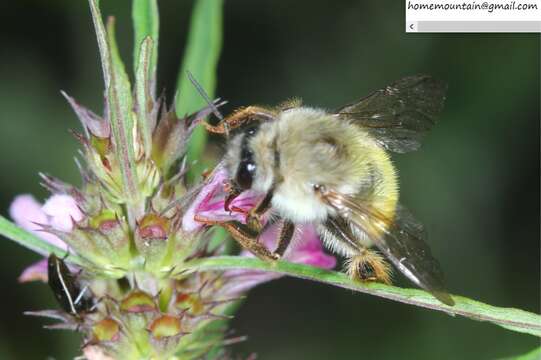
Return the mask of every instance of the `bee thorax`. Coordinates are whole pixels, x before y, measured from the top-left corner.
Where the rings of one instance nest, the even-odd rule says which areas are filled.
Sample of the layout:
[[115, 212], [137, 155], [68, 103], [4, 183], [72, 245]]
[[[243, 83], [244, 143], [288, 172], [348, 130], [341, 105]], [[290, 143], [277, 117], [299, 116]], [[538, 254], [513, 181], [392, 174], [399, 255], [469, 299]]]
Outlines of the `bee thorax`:
[[275, 190], [272, 202], [273, 207], [281, 216], [290, 220], [295, 223], [318, 223], [324, 221], [329, 214], [330, 209], [311, 191], [311, 188], [301, 189], [297, 188], [286, 183], [278, 187]]

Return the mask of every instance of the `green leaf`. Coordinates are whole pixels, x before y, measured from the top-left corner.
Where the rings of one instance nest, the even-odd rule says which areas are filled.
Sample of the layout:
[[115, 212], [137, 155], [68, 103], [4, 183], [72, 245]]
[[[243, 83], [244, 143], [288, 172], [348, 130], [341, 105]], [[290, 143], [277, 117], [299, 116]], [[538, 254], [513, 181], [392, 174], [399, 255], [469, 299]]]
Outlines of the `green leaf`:
[[132, 16], [134, 27], [134, 69], [137, 69], [140, 63], [143, 41], [149, 37], [152, 41], [153, 46], [150, 52], [151, 53], [148, 68], [150, 79], [152, 86], [152, 95], [154, 96], [156, 81], [156, 75], [158, 51], [159, 29], [159, 17], [157, 1], [155, 0], [133, 0], [132, 7]]
[[527, 353], [515, 356], [508, 357], [500, 360], [537, 360], [541, 359], [541, 347], [538, 347]]
[[111, 66], [110, 85], [107, 90], [108, 104], [108, 118], [110, 123], [113, 136], [113, 140], [122, 175], [124, 194], [127, 199], [131, 199], [137, 195], [137, 179], [133, 140], [134, 122], [132, 110], [133, 108], [133, 102], [130, 82], [119, 53], [115, 38], [114, 18], [110, 17], [107, 24], [107, 39], [110, 52], [110, 62]]
[[[191, 72], [208, 94], [210, 98], [214, 97], [216, 84], [217, 66], [222, 43], [223, 0], [196, 0], [191, 19], [190, 29], [187, 46], [177, 83], [177, 96], [175, 106], [177, 115], [180, 119], [185, 115], [196, 111], [207, 104], [197, 92], [187, 77], [187, 71]], [[188, 150], [188, 161], [189, 165], [195, 160], [199, 160], [188, 176], [192, 179], [197, 178], [205, 166], [201, 158], [205, 145], [207, 136], [205, 131], [200, 125], [193, 133]]]
[[124, 194], [127, 200], [137, 195], [136, 186], [137, 182], [133, 141], [134, 120], [133, 110], [133, 102], [130, 82], [119, 54], [115, 38], [114, 23], [114, 18], [109, 18], [106, 32], [104, 26], [98, 0], [89, 0], [94, 25], [103, 69], [108, 112], [107, 117], [111, 126], [116, 155], [120, 165]]
[[107, 38], [105, 28], [103, 22], [98, 0], [89, 0], [90, 9], [91, 9], [92, 18], [96, 34], [102, 67], [103, 75], [104, 76], [105, 88], [108, 89], [110, 85], [110, 76], [111, 72], [110, 65], [110, 59], [109, 50], [107, 42]]
[[510, 330], [537, 336], [541, 336], [541, 316], [536, 314], [518, 309], [497, 307], [486, 304], [460, 296], [452, 296], [456, 303], [451, 307], [443, 304], [437, 300], [430, 294], [422, 290], [403, 288], [377, 283], [363, 283], [350, 280], [345, 274], [301, 264], [296, 264], [283, 261], [272, 263], [253, 258], [237, 256], [222, 256], [193, 260], [186, 264], [187, 268], [196, 271], [237, 269], [258, 270], [273, 272], [332, 285], [385, 298], [404, 303], [434, 310], [441, 311], [453, 316], [458, 315], [480, 321], [488, 321]]
[[151, 91], [151, 80], [150, 65], [153, 46], [153, 41], [151, 37], [146, 37], [141, 45], [139, 54], [140, 58], [136, 66], [136, 89], [135, 93], [137, 105], [136, 110], [136, 115], [138, 124], [138, 128], [142, 135], [145, 152], [148, 159], [152, 153], [152, 122], [151, 115], [154, 105], [154, 95]]
[[154, 101], [156, 94], [157, 70], [158, 45], [159, 35], [159, 17], [157, 0], [133, 0], [132, 7], [132, 16], [134, 28], [134, 55], [135, 87], [138, 128], [142, 136], [146, 156], [150, 157], [152, 149], [152, 122], [150, 115], [154, 105]]
[[[35, 252], [43, 254], [55, 253], [58, 257], [64, 257], [68, 254], [65, 250], [53, 245], [29, 232], [19, 227], [0, 215], [0, 234], [9, 239]], [[70, 253], [68, 261], [75, 264], [82, 264], [83, 260], [78, 256]]]

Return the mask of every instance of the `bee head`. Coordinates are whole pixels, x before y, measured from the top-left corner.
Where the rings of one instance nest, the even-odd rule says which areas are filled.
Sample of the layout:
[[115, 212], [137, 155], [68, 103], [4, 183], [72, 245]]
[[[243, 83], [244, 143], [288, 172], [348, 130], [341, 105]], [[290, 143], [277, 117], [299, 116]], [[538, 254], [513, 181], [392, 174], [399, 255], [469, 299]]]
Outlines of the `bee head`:
[[250, 146], [249, 140], [255, 136], [259, 129], [259, 124], [255, 124], [243, 129], [243, 131], [233, 137], [228, 147], [228, 150], [226, 156], [226, 165], [229, 173], [232, 177], [231, 182], [240, 190], [247, 190], [251, 189], [256, 175], [257, 166], [254, 157], [254, 153]]

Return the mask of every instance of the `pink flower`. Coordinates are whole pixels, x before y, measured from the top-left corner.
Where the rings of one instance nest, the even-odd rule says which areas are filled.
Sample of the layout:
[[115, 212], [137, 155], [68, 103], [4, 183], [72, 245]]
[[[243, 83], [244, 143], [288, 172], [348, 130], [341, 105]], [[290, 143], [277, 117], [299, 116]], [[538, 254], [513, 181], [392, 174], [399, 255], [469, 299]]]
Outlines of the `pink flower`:
[[[322, 268], [327, 269], [331, 269], [335, 267], [336, 263], [335, 257], [325, 253], [320, 239], [313, 225], [297, 226], [295, 234], [282, 259], [295, 263], [300, 263]], [[226, 272], [225, 277], [232, 281], [225, 282], [228, 289], [224, 290], [233, 297], [248, 290], [256, 286], [261, 283], [282, 277], [283, 275], [276, 273], [251, 270], [233, 270]], [[273, 225], [261, 235], [260, 239], [268, 248], [272, 250], [276, 248], [280, 228], [279, 223]], [[249, 257], [253, 257], [254, 255], [245, 250], [240, 254]]]
[[[224, 187], [229, 178], [227, 172], [222, 166], [218, 165], [186, 213], [183, 218], [183, 230], [188, 231], [196, 231], [201, 229], [204, 225], [194, 220], [195, 214], [207, 219], [221, 222], [235, 220], [244, 223], [246, 219], [245, 213], [237, 212], [228, 212], [224, 210], [224, 205], [226, 194]], [[332, 256], [325, 253], [319, 236], [312, 225], [297, 226], [292, 242], [284, 254], [283, 259], [293, 262], [306, 264], [322, 268], [331, 269], [336, 265], [336, 259]], [[225, 276], [234, 281], [227, 282], [227, 293], [234, 295], [243, 292], [261, 283], [281, 277], [283, 275], [267, 272], [242, 270], [226, 271]], [[230, 206], [248, 211], [256, 205], [262, 196], [251, 191], [247, 191], [234, 199]], [[261, 236], [260, 240], [271, 250], [276, 249], [280, 222], [269, 227]], [[240, 255], [250, 257], [255, 256], [244, 249]]]
[[[222, 221], [236, 220], [245, 223], [245, 214], [238, 212], [229, 212], [224, 210], [224, 203], [226, 195], [224, 188], [229, 178], [226, 170], [219, 164], [210, 176], [186, 213], [183, 218], [182, 227], [185, 231], [190, 232], [196, 231], [202, 229], [205, 225], [194, 220], [194, 216], [198, 215], [209, 220]], [[258, 202], [261, 196], [251, 191], [246, 191], [232, 201], [231, 206], [247, 211], [254, 207]]]
[[[10, 216], [20, 227], [33, 233], [53, 245], [65, 250], [67, 249], [67, 245], [55, 235], [48, 232], [43, 231], [43, 228], [49, 226], [58, 231], [68, 232], [72, 230], [74, 221], [79, 221], [84, 217], [72, 196], [62, 194], [50, 196], [43, 206], [30, 195], [20, 195], [15, 198], [9, 209]], [[20, 276], [18, 281], [23, 282], [38, 280], [47, 281], [47, 260], [43, 259], [26, 268]], [[48, 254], [42, 252], [42, 255], [47, 256]]]

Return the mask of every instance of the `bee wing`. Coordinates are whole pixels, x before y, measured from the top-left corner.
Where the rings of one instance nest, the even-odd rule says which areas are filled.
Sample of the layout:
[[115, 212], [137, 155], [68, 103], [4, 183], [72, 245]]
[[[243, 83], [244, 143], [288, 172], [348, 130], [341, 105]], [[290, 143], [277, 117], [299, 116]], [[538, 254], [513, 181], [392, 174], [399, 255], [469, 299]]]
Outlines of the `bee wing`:
[[393, 264], [407, 277], [417, 285], [433, 294], [437, 299], [446, 304], [452, 306], [454, 302], [448, 293], [444, 284], [444, 277], [438, 261], [432, 255], [430, 249], [425, 241], [426, 234], [422, 225], [414, 219], [410, 212], [398, 204], [394, 219], [389, 219], [376, 209], [366, 204], [361, 200], [332, 191], [326, 191], [321, 194], [326, 202], [337, 211], [340, 216], [365, 233]]
[[336, 115], [341, 118], [351, 121], [368, 130], [384, 148], [390, 151], [401, 153], [417, 150], [420, 146], [423, 136], [431, 129], [443, 107], [447, 86], [442, 82], [426, 75], [417, 75], [401, 79], [383, 89], [377, 90], [368, 96], [337, 110]]

